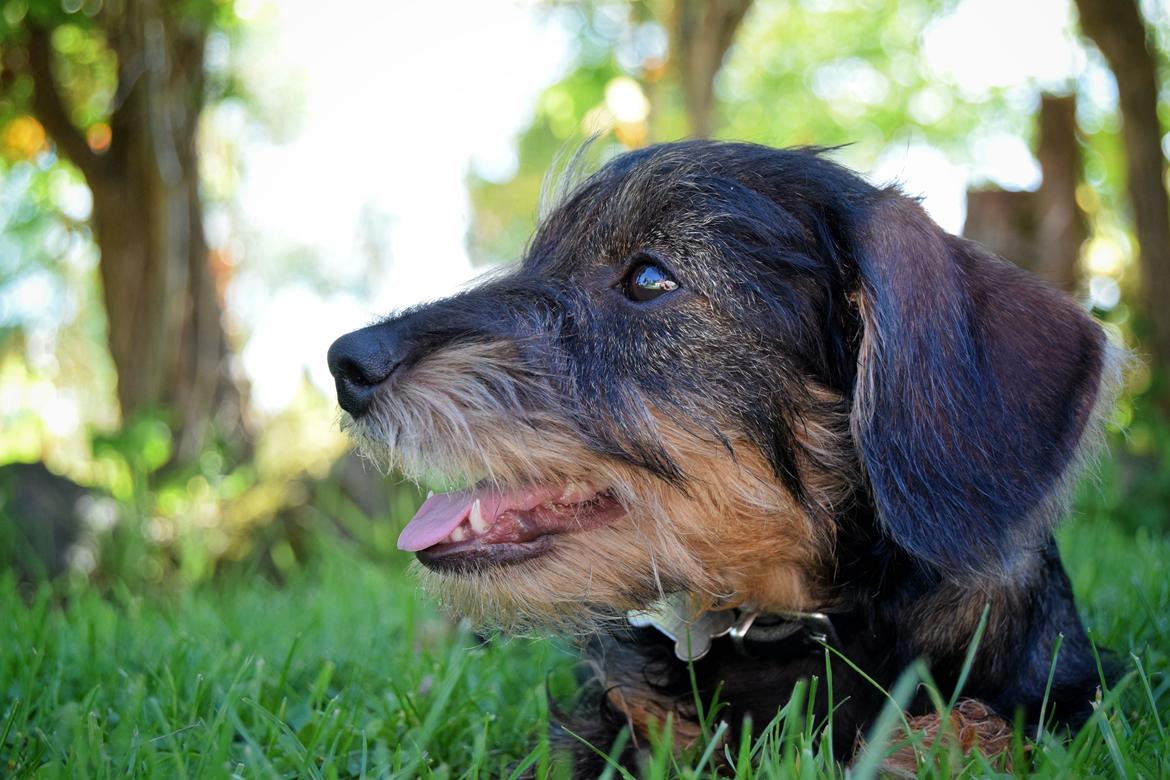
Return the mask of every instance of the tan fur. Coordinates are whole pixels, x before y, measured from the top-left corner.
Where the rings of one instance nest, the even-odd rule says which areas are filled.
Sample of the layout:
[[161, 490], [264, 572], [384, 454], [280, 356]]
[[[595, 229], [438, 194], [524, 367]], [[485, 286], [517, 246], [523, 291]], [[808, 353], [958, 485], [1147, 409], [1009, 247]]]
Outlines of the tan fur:
[[851, 408], [841, 395], [825, 388], [810, 384], [805, 389], [811, 408], [794, 425], [794, 434], [799, 445], [797, 449], [801, 480], [817, 505], [818, 512], [828, 524], [840, 503], [846, 500], [856, 489], [861, 476], [856, 450], [853, 446], [851, 430], [852, 421]]
[[[483, 479], [501, 485], [583, 482], [607, 488], [627, 508], [627, 516], [608, 527], [556, 537], [552, 552], [538, 559], [474, 574], [445, 575], [417, 567], [425, 585], [445, 607], [482, 625], [516, 631], [553, 624], [570, 630], [591, 631], [599, 622], [672, 591], [693, 593], [697, 610], [719, 603], [747, 603], [764, 610], [802, 610], [821, 606], [817, 575], [831, 551], [830, 508], [844, 490], [833, 477], [815, 481], [824, 468], [802, 467], [816, 492], [814, 513], [797, 504], [780, 486], [759, 449], [745, 441], [732, 442], [732, 451], [703, 435], [690, 432], [647, 405], [646, 414], [671, 457], [687, 477], [682, 490], [646, 472], [588, 452], [554, 411], [544, 411], [530, 400], [547, 393], [542, 378], [524, 370], [507, 344], [475, 344], [449, 347], [425, 357], [394, 389], [392, 402], [380, 397], [371, 413], [349, 424], [363, 451], [384, 467], [396, 465], [415, 478], [437, 475], [467, 484]], [[810, 414], [796, 433], [818, 461], [838, 451], [847, 420]]]
[[626, 718], [635, 747], [648, 746], [653, 733], [662, 729], [670, 716], [674, 746], [681, 751], [695, 745], [703, 735], [693, 708], [684, 708], [678, 701], [665, 698], [658, 694], [642, 679], [635, 675], [631, 675], [626, 678], [614, 680], [606, 679], [605, 696], [609, 703]]
[[[899, 748], [888, 757], [882, 767], [885, 773], [899, 777], [917, 777], [922, 757], [939, 739], [946, 748], [965, 757], [976, 749], [988, 758], [993, 766], [1005, 773], [1012, 773], [1011, 751], [1013, 727], [981, 702], [973, 699], [960, 700], [945, 721], [938, 713], [908, 718], [909, 730], [918, 736], [917, 746], [908, 744]], [[907, 734], [897, 731], [891, 738], [891, 745], [907, 741]]]

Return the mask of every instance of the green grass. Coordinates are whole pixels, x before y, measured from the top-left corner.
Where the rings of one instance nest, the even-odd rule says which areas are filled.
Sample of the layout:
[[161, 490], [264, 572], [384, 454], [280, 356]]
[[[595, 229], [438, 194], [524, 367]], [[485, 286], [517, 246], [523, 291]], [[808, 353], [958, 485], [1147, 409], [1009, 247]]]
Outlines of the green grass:
[[[554, 642], [521, 640], [480, 644], [468, 630], [436, 616], [434, 608], [419, 597], [397, 558], [389, 566], [341, 542], [322, 540], [322, 550], [278, 588], [254, 573], [238, 572], [214, 584], [166, 595], [99, 594], [58, 585], [22, 594], [10, 576], [0, 574], [0, 776], [71, 777], [505, 777], [522, 770], [558, 774], [558, 763], [547, 742], [548, 692], [562, 705], [572, 702], [575, 661]], [[1116, 689], [1105, 692], [1094, 719], [1076, 736], [1043, 734], [1035, 746], [1019, 743], [1017, 767], [1041, 777], [1170, 777], [1170, 677], [1166, 673], [1170, 641], [1170, 541], [1141, 530], [1135, 535], [1099, 522], [1085, 522], [1062, 531], [1062, 547], [1093, 636], [1125, 657], [1130, 673]], [[646, 776], [711, 776], [716, 758], [738, 777], [846, 777], [846, 770], [830, 761], [805, 711], [806, 690], [800, 689], [756, 742], [722, 744], [717, 712], [710, 719], [711, 740], [683, 756], [672, 755], [661, 738], [653, 747]], [[922, 776], [994, 774], [984, 761], [936, 751]], [[882, 755], [877, 748], [849, 769], [851, 777], [872, 777]], [[916, 680], [908, 678], [890, 692], [893, 699], [906, 696]], [[886, 733], [900, 725], [893, 705], [882, 721]]]

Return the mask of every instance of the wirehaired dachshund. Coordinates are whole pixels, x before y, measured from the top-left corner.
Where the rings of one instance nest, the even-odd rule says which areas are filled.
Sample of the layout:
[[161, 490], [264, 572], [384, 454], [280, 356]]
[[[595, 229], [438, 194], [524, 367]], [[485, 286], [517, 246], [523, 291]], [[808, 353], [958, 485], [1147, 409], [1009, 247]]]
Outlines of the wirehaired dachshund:
[[[596, 674], [580, 713], [588, 741], [607, 750], [621, 728], [632, 733], [623, 760], [635, 765], [653, 722], [673, 716], [675, 739], [684, 744], [701, 736], [696, 702], [717, 699], [732, 734], [746, 723], [767, 724], [802, 679], [822, 678], [812, 701], [842, 760], [848, 760], [887, 700], [882, 692], [920, 658], [945, 697], [954, 691], [978, 628], [983, 627], [955, 715], [979, 724], [986, 741], [1005, 732], [1005, 721], [1047, 716], [1074, 724], [1088, 715], [1100, 675], [1052, 534], [1109, 404], [1122, 353], [1076, 301], [970, 242], [946, 233], [897, 188], [872, 186], [815, 149], [781, 150], [739, 143], [688, 140], [618, 155], [566, 193], [541, 223], [519, 265], [457, 295], [410, 309], [338, 339], [328, 353], [346, 428], [369, 457], [419, 479], [438, 476], [465, 488], [430, 497], [402, 533], [398, 547], [416, 554], [421, 578], [447, 609], [502, 632], [557, 629], [575, 636]], [[582, 777], [598, 771], [594, 752], [582, 748], [576, 768]], [[924, 692], [906, 706], [911, 717], [935, 712]]]

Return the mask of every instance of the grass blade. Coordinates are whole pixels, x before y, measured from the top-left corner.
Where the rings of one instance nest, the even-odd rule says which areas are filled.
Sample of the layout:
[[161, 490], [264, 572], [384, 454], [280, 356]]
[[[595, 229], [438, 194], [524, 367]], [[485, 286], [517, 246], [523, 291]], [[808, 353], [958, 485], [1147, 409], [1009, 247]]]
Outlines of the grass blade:
[[920, 675], [916, 664], [907, 669], [898, 679], [873, 728], [864, 750], [851, 769], [850, 775], [853, 780], [872, 780], [878, 776], [887, 751], [887, 742], [901, 722], [908, 737], [911, 733], [904, 711], [920, 681]]
[[1055, 675], [1056, 667], [1059, 654], [1064, 638], [1063, 633], [1059, 633], [1054, 644], [1051, 661], [1044, 694], [1039, 714], [1036, 737], [1035, 742], [1040, 743], [1044, 734], [1046, 712]]

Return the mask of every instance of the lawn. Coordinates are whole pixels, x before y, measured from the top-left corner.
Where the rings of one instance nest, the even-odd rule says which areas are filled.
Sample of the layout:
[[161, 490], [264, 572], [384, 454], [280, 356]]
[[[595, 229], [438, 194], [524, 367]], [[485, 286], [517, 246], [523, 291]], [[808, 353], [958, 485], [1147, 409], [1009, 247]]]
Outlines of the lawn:
[[[572, 703], [575, 661], [558, 643], [542, 640], [478, 641], [468, 629], [444, 619], [417, 593], [400, 556], [385, 556], [323, 534], [315, 554], [279, 585], [246, 566], [199, 588], [142, 594], [115, 588], [108, 595], [60, 584], [30, 592], [0, 574], [0, 775], [16, 777], [470, 777], [565, 774], [547, 740], [548, 694], [561, 706]], [[1170, 645], [1170, 541], [1146, 531], [1126, 532], [1099, 520], [1085, 519], [1061, 531], [1061, 545], [1094, 638], [1124, 657], [1131, 673], [1114, 689], [1105, 691], [1094, 718], [1078, 735], [1042, 734], [1037, 745], [1017, 745], [1016, 768], [1043, 777], [1170, 777], [1170, 677], [1165, 673]], [[658, 745], [646, 776], [712, 776], [716, 757], [737, 777], [872, 777], [881, 751], [866, 754], [851, 770], [832, 764], [818, 746], [797, 694], [755, 744], [702, 745], [677, 758]], [[986, 762], [937, 752], [920, 776], [991, 774]]]

